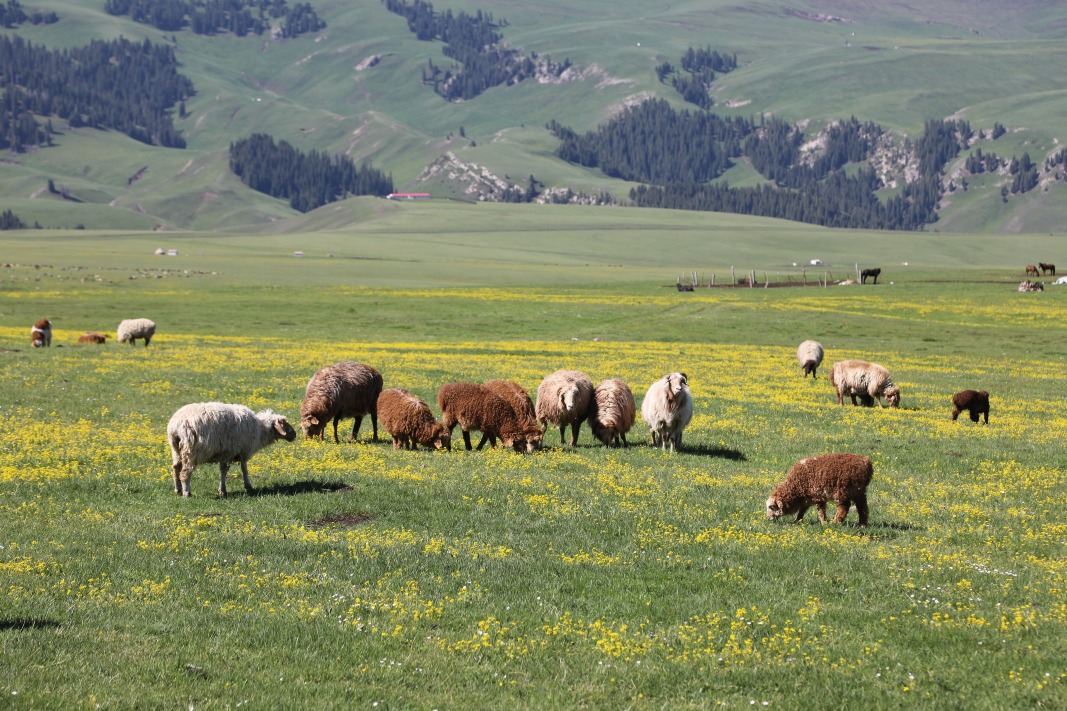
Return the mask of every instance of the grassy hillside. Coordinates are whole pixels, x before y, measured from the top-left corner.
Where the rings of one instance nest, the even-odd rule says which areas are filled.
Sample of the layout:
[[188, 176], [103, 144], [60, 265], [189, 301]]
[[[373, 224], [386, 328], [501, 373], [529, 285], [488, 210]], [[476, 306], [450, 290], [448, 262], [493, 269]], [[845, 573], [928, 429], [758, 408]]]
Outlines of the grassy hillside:
[[[446, 63], [438, 43], [416, 42], [401, 19], [374, 1], [316, 3], [329, 28], [318, 34], [278, 43], [256, 38], [173, 36], [105, 14], [98, 5], [54, 0], [41, 4], [61, 15], [56, 26], [19, 28], [18, 34], [50, 47], [81, 45], [89, 38], [127, 37], [175, 43], [182, 67], [198, 90], [179, 125], [190, 146], [184, 151], [148, 148], [122, 137], [91, 131], [63, 131], [58, 149], [8, 157], [0, 174], [0, 195], [25, 219], [50, 227], [126, 227], [154, 223], [197, 229], [244, 227], [254, 231], [292, 213], [285, 204], [251, 193], [227, 172], [226, 149], [231, 141], [260, 130], [303, 148], [343, 153], [391, 172], [400, 189], [427, 189], [443, 196], [463, 194], [443, 181], [418, 182], [424, 168], [446, 151], [518, 182], [533, 174], [549, 185], [625, 195], [630, 186], [558, 161], [552, 154], [555, 142], [542, 126], [552, 118], [581, 130], [595, 127], [629, 101], [657, 93], [681, 105], [672, 88], [657, 83], [652, 68], [662, 61], [675, 62], [688, 46], [706, 46], [737, 53], [742, 67], [717, 81], [717, 112], [772, 113], [814, 126], [853, 115], [914, 136], [927, 119], [959, 114], [979, 129], [1000, 121], [1012, 132], [993, 145], [1004, 156], [1023, 146], [1038, 163], [1062, 141], [1059, 119], [1067, 108], [1067, 63], [1058, 45], [1067, 12], [1059, 3], [933, 2], [919, 8], [903, 3], [831, 2], [738, 4], [723, 2], [680, 2], [651, 10], [645, 2], [596, 0], [579, 5], [557, 2], [436, 3], [437, 10], [488, 10], [509, 23], [502, 31], [508, 44], [574, 62], [581, 80], [560, 84], [524, 83], [492, 90], [466, 103], [447, 103], [419, 82], [426, 62]], [[1013, 200], [993, 213], [984, 200], [953, 201], [943, 215], [945, 230], [994, 232], [1045, 232], [1052, 221], [1045, 203], [1063, 199], [1062, 185], [1054, 185], [1049, 202], [1036, 194]], [[49, 178], [68, 186], [80, 203], [50, 204], [42, 210], [21, 201], [47, 199], [39, 193]], [[126, 178], [147, 165], [145, 178], [127, 186]], [[356, 69], [374, 54], [382, 58], [374, 68]]]

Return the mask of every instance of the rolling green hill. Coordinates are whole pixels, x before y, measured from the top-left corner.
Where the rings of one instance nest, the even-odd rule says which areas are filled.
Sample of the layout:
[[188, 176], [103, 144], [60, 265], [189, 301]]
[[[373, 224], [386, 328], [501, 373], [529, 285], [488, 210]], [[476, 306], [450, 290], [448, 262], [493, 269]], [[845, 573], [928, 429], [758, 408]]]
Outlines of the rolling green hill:
[[[391, 173], [399, 190], [426, 190], [439, 197], [475, 198], [445, 172], [421, 181], [425, 168], [449, 153], [468, 168], [519, 183], [532, 174], [548, 186], [625, 197], [632, 185], [561, 161], [552, 154], [557, 142], [543, 126], [552, 119], [580, 130], [592, 129], [629, 103], [656, 94], [684, 107], [674, 89], [658, 82], [653, 68], [665, 61], [676, 62], [688, 46], [706, 46], [737, 54], [740, 68], [716, 80], [713, 90], [717, 113], [751, 116], [773, 114], [815, 130], [829, 121], [855, 116], [902, 135], [917, 135], [926, 119], [959, 116], [979, 130], [1001, 122], [1009, 132], [992, 145], [1001, 157], [1026, 152], [1038, 163], [1061, 146], [1062, 117], [1067, 111], [1067, 57], [1061, 51], [1067, 8], [1055, 2], [931, 2], [919, 7], [900, 2], [770, 2], [738, 4], [718, 0], [673, 2], [655, 6], [633, 0], [521, 3], [512, 1], [436, 3], [436, 10], [489, 11], [508, 22], [501, 30], [508, 45], [574, 63], [569, 82], [540, 84], [532, 80], [494, 89], [464, 103], [447, 102], [421, 83], [422, 69], [429, 61], [448, 66], [439, 42], [417, 42], [402, 19], [374, 0], [313, 2], [328, 26], [321, 33], [285, 40], [166, 33], [103, 13], [103, 2], [48, 0], [39, 6], [59, 13], [58, 24], [5, 30], [52, 48], [79, 46], [94, 38], [126, 37], [174, 44], [183, 71], [198, 90], [176, 123], [189, 145], [183, 150], [149, 147], [115, 133], [58, 126], [57, 146], [0, 160], [0, 207], [12, 209], [25, 222], [52, 228], [253, 230], [307, 222], [338, 227], [359, 219], [361, 207], [322, 208], [328, 215], [300, 217], [284, 203], [249, 190], [227, 170], [228, 143], [258, 131], [300, 147], [343, 154]], [[1060, 180], [1003, 203], [998, 193], [1007, 176], [991, 176], [944, 202], [939, 231], [1006, 233], [1057, 231], [1065, 187]], [[48, 178], [66, 187], [76, 203], [47, 193]], [[739, 165], [739, 185], [755, 178]], [[130, 184], [128, 179], [144, 167], [143, 177]]]

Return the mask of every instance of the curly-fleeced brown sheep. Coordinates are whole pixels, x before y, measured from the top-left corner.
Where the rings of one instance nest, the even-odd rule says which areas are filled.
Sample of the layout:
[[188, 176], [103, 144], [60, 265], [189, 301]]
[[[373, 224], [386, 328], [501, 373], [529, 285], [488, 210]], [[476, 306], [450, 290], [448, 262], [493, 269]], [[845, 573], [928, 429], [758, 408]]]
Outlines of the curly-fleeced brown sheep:
[[968, 389], [955, 393], [952, 397], [953, 408], [951, 420], [956, 421], [960, 413], [966, 409], [972, 422], [978, 423], [983, 414], [985, 424], [988, 424], [990, 407], [988, 392]]
[[872, 406], [876, 400], [879, 407], [883, 407], [882, 400], [883, 396], [891, 407], [899, 407], [901, 390], [892, 382], [888, 370], [881, 365], [860, 360], [847, 360], [834, 363], [830, 375], [830, 382], [836, 389], [839, 406], [843, 405], [844, 396], [849, 395], [853, 405], [857, 404], [856, 399], [858, 395], [865, 406]]
[[805, 377], [810, 374], [815, 380], [817, 377], [816, 372], [824, 357], [824, 351], [823, 346], [819, 342], [812, 340], [805, 340], [799, 346], [797, 352], [797, 359], [803, 369]]
[[458, 423], [461, 428], [466, 450], [471, 450], [470, 431], [481, 431], [485, 436], [476, 448], [481, 449], [487, 439], [494, 448], [498, 439], [519, 453], [528, 449], [523, 426], [512, 407], [507, 401], [477, 383], [455, 382], [441, 386], [437, 395], [438, 404], [441, 410], [443, 425], [450, 434]]
[[537, 420], [545, 432], [549, 424], [558, 425], [561, 436], [561, 444], [565, 444], [567, 426], [571, 425], [572, 433], [570, 444], [577, 445], [581, 424], [587, 417], [594, 390], [591, 380], [581, 371], [573, 370], [559, 370], [543, 378], [538, 388], [535, 408]]
[[597, 384], [589, 408], [588, 421], [594, 436], [606, 446], [620, 446], [620, 442], [625, 447], [629, 446], [626, 437], [636, 418], [636, 403], [631, 390], [627, 383], [620, 379], [607, 379]]
[[451, 449], [451, 435], [445, 428], [443, 424], [435, 419], [427, 403], [408, 391], [400, 388], [390, 388], [382, 391], [377, 400], [378, 417], [383, 429], [391, 434], [394, 449], [398, 450], [402, 448], [415, 450], [419, 444], [431, 449]]
[[800, 522], [809, 507], [814, 504], [817, 508], [821, 522], [826, 524], [826, 501], [836, 501], [837, 509], [833, 523], [842, 523], [847, 516], [851, 503], [855, 503], [861, 526], [867, 526], [869, 513], [866, 491], [873, 474], [872, 462], [868, 457], [846, 453], [830, 453], [802, 459], [790, 468], [784, 481], [775, 488], [766, 502], [767, 517], [773, 520], [796, 512], [795, 522]]
[[[533, 401], [522, 386], [512, 380], [488, 380], [483, 386], [509, 403], [522, 424], [528, 451], [530, 452], [541, 449], [543, 444], [543, 432], [537, 422]], [[483, 444], [487, 435], [483, 434]]]
[[84, 344], [106, 344], [106, 335], [95, 331], [91, 331], [82, 334], [78, 339], [77, 343]]
[[339, 441], [337, 432], [339, 420], [349, 417], [355, 418], [351, 438], [356, 441], [363, 417], [369, 414], [372, 420], [373, 441], [378, 442], [377, 399], [383, 388], [383, 380], [381, 374], [371, 366], [351, 361], [344, 361], [318, 369], [307, 385], [305, 397], [301, 405], [301, 426], [306, 438], [323, 437], [326, 425], [332, 418], [335, 443]]

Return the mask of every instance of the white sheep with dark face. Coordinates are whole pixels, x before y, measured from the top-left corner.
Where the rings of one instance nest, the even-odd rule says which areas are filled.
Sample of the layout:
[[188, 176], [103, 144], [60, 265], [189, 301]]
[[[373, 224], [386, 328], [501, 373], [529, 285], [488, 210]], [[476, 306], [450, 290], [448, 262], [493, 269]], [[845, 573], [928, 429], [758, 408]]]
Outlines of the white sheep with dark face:
[[252, 493], [253, 489], [248, 476], [247, 461], [257, 452], [280, 439], [293, 442], [297, 434], [285, 417], [268, 410], [256, 413], [244, 405], [208, 402], [188, 404], [178, 409], [172, 416], [167, 427], [168, 440], [172, 453], [175, 494], [190, 497], [190, 478], [194, 469], [201, 464], [218, 463], [220, 471], [219, 496], [226, 497], [226, 476], [231, 463], [240, 462], [246, 492]]
[[686, 374], [681, 372], [673, 372], [665, 375], [650, 386], [642, 403], [641, 411], [642, 417], [650, 429], [653, 445], [659, 444], [665, 450], [675, 451], [681, 446], [682, 434], [692, 417], [693, 405]]

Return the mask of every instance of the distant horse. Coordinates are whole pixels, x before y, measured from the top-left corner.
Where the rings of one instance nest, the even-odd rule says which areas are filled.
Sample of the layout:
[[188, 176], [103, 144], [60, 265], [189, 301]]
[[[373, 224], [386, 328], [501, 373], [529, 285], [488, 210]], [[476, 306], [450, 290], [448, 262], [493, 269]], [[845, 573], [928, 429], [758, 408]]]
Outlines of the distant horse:
[[1038, 268], [1032, 265], [1027, 265], [1025, 268], [1026, 276], [1040, 276], [1040, 272]]
[[1039, 263], [1042, 275], [1046, 274], [1050, 274], [1055, 277], [1056, 272], [1055, 265], [1048, 263]]
[[877, 279], [881, 272], [881, 268], [872, 268], [868, 269], [863, 269], [861, 272], [861, 283], [865, 284], [868, 277], [873, 277], [873, 283], [877, 285]]

